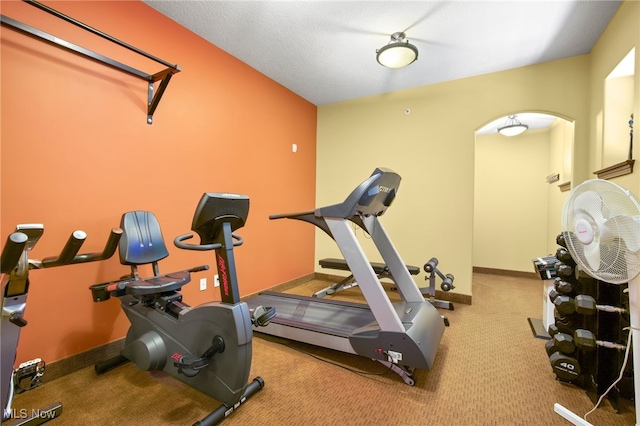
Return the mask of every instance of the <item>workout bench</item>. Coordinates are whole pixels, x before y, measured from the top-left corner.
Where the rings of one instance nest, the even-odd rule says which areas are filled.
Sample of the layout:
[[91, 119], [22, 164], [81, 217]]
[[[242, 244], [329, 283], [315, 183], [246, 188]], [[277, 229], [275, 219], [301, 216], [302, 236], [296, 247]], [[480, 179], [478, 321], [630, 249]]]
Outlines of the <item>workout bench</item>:
[[[320, 298], [357, 286], [359, 284], [355, 281], [353, 273], [339, 282], [313, 293], [313, 297]], [[450, 310], [454, 310], [453, 304], [449, 301], [435, 300], [435, 282], [430, 279], [430, 286], [425, 288], [420, 288], [421, 293], [429, 297], [429, 301], [436, 307]], [[329, 269], [350, 271], [347, 263], [344, 259], [330, 258], [326, 258], [319, 261], [319, 265], [323, 268]], [[378, 262], [370, 262], [373, 269], [379, 278], [388, 278], [392, 280], [394, 279], [386, 264]], [[418, 275], [420, 271], [420, 267], [406, 265], [407, 269], [411, 275]]]
[[[353, 273], [339, 282], [318, 291], [313, 294], [313, 297], [320, 298], [357, 286], [359, 284], [355, 281]], [[320, 259], [319, 264], [322, 268], [350, 271], [346, 261], [342, 259], [330, 258]], [[370, 262], [372, 267], [378, 278], [393, 278], [386, 264], [377, 262]], [[418, 267], [406, 265], [408, 270], [412, 275], [416, 275], [421, 271]]]

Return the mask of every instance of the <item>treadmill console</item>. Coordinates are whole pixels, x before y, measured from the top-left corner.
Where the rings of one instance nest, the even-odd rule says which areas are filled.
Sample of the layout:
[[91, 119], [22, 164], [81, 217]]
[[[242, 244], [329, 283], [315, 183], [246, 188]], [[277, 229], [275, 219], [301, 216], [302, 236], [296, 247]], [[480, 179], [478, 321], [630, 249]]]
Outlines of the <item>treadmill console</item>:
[[222, 223], [229, 222], [231, 225], [231, 230], [234, 231], [244, 226], [248, 216], [249, 208], [249, 197], [245, 195], [226, 193], [204, 193], [200, 200], [195, 212], [191, 229], [199, 234], [201, 240], [201, 244], [212, 244], [222, 229]]
[[401, 179], [399, 175], [391, 169], [383, 168], [376, 168], [370, 177], [355, 188], [343, 203], [320, 208], [316, 209], [314, 213], [316, 217], [328, 217], [349, 219], [356, 215], [369, 216], [381, 216], [391, 204], [395, 198]]
[[355, 191], [359, 196], [357, 202], [356, 211], [360, 214], [366, 216], [371, 215], [378, 216], [382, 215], [391, 204], [395, 198], [401, 179], [399, 175], [390, 169], [378, 168], [372, 174], [370, 178], [366, 181]]

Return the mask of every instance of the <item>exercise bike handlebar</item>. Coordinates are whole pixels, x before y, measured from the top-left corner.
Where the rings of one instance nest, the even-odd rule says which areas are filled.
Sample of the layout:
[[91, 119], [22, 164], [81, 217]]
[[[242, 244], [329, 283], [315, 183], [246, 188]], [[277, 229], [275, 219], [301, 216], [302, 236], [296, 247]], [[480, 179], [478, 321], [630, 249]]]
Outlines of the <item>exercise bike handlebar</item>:
[[200, 272], [201, 271], [205, 271], [209, 269], [209, 265], [203, 265], [195, 267], [185, 270], [190, 273]]
[[85, 232], [80, 230], [72, 231], [72, 233], [58, 256], [52, 256], [42, 259], [41, 264], [42, 268], [60, 266], [70, 264], [78, 252], [85, 240], [87, 236]]
[[[193, 234], [184, 234], [177, 236], [174, 240], [174, 245], [179, 248], [188, 250], [205, 251], [212, 250], [216, 250], [222, 248], [222, 243], [204, 244], [192, 244], [184, 243], [183, 241], [193, 238]], [[232, 243], [234, 247], [239, 246], [243, 244], [242, 238], [238, 234], [232, 233], [232, 237], [236, 240]]]
[[111, 257], [115, 252], [118, 246], [118, 244], [123, 232], [121, 228], [112, 228], [109, 235], [107, 242], [102, 252], [97, 252], [81, 254], [74, 257], [71, 264], [85, 263], [89, 262], [105, 260]]
[[95, 252], [91, 253], [77, 254], [85, 240], [87, 235], [83, 231], [77, 230], [72, 233], [67, 242], [58, 256], [53, 256], [45, 258], [38, 264], [34, 264], [38, 268], [48, 268], [73, 264], [84, 263], [108, 259], [114, 254], [123, 231], [118, 228], [113, 228], [111, 231], [105, 247], [102, 252]]
[[27, 235], [21, 232], [14, 232], [8, 236], [7, 240], [0, 256], [0, 273], [5, 274], [10, 273], [17, 265], [21, 257], [28, 239]]

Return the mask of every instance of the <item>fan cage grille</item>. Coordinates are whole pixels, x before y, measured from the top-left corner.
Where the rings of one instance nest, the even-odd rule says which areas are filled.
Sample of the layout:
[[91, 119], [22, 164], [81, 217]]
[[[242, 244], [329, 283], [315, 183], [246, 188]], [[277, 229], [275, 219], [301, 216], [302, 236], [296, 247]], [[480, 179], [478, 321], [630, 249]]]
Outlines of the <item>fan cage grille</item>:
[[[578, 185], [571, 193], [564, 206], [562, 217], [563, 235], [569, 251], [576, 262], [590, 275], [599, 280], [616, 284], [626, 283], [640, 274], [640, 254], [634, 241], [640, 241], [640, 205], [635, 197], [627, 190], [609, 181], [598, 179], [594, 179]], [[593, 241], [587, 245], [577, 237], [576, 226], [579, 220], [586, 221], [593, 231]]]

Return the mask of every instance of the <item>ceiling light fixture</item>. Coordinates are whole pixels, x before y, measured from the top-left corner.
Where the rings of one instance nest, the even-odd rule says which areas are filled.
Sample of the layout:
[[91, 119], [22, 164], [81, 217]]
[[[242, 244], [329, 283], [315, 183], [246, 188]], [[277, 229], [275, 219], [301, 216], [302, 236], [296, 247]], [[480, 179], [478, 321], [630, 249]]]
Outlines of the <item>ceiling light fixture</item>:
[[376, 60], [382, 65], [389, 68], [401, 68], [409, 65], [418, 59], [418, 51], [417, 47], [409, 43], [405, 38], [405, 32], [396, 32], [391, 35], [389, 43], [381, 48], [376, 50]]
[[509, 137], [518, 135], [522, 133], [528, 129], [528, 125], [522, 123], [517, 119], [517, 115], [513, 115], [508, 117], [508, 118], [504, 125], [498, 128], [498, 132], [501, 134]]

